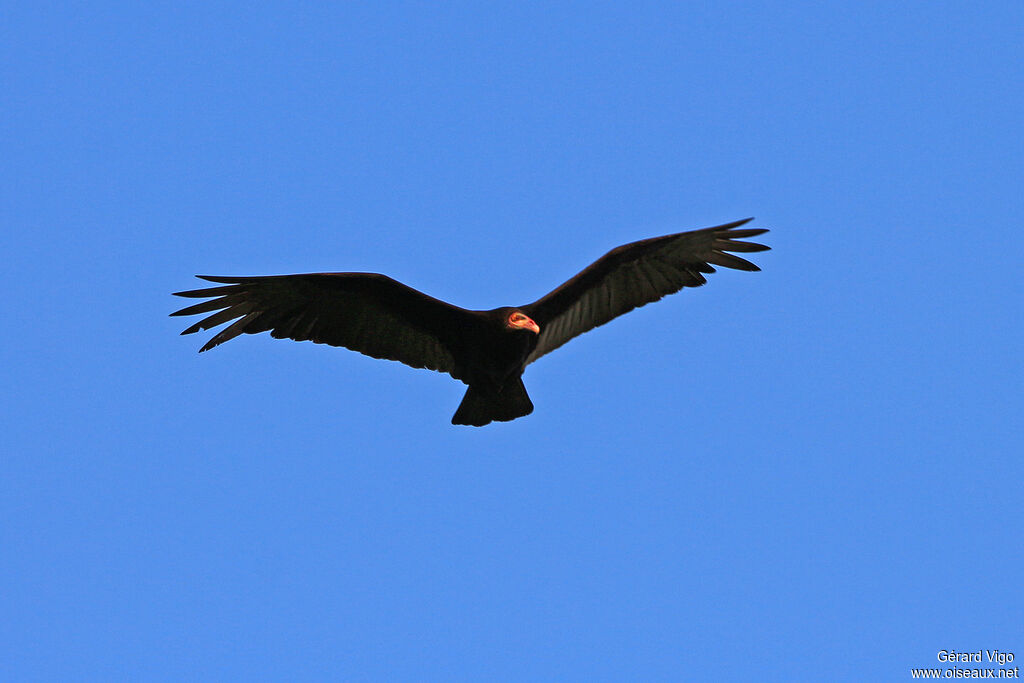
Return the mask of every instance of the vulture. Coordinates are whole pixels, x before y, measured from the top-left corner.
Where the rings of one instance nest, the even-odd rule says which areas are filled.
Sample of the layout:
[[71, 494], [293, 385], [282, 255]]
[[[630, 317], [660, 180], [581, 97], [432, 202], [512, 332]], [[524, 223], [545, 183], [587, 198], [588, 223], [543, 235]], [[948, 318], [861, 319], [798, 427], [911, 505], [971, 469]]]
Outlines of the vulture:
[[526, 366], [577, 336], [634, 309], [688, 287], [702, 286], [715, 266], [758, 272], [756, 265], [729, 252], [761, 252], [770, 247], [741, 240], [763, 234], [766, 229], [742, 228], [751, 218], [722, 225], [641, 240], [615, 248], [557, 288], [533, 303], [484, 311], [468, 310], [440, 301], [381, 274], [353, 272], [244, 277], [196, 276], [220, 286], [177, 292], [176, 296], [207, 299], [170, 314], [184, 316], [212, 313], [181, 332], [190, 334], [231, 322], [199, 349], [205, 352], [241, 334], [269, 331], [272, 337], [327, 344], [354, 350], [369, 356], [449, 374], [469, 387], [450, 422], [460, 425], [482, 426], [494, 421], [509, 421], [530, 414], [534, 409], [521, 378]]

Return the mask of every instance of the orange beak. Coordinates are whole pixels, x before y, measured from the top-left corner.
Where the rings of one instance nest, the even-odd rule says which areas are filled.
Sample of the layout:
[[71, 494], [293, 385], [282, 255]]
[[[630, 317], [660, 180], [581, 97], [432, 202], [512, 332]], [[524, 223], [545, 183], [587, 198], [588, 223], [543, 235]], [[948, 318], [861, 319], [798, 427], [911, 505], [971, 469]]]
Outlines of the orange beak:
[[536, 334], [539, 334], [540, 329], [536, 322], [524, 315], [508, 322], [510, 327], [529, 330]]

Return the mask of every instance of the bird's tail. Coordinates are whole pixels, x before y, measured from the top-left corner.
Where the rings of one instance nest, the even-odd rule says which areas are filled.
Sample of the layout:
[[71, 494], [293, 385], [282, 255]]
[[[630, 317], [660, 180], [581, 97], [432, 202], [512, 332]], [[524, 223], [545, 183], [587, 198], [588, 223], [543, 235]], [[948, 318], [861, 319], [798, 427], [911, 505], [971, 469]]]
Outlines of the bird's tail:
[[508, 421], [530, 414], [534, 408], [520, 377], [508, 384], [500, 391], [490, 391], [474, 386], [469, 386], [463, 399], [451, 420], [453, 424], [482, 426], [494, 421]]

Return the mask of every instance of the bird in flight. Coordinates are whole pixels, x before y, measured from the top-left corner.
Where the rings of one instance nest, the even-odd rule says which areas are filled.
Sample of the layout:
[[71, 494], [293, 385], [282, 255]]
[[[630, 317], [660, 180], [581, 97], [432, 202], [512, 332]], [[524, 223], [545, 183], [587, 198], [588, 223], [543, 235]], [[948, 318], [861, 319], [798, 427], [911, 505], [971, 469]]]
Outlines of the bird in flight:
[[484, 311], [466, 310], [433, 298], [379, 273], [323, 273], [249, 277], [196, 276], [223, 286], [176, 292], [177, 296], [208, 299], [170, 314], [184, 316], [215, 312], [181, 332], [187, 335], [233, 321], [199, 349], [205, 352], [241, 334], [269, 331], [272, 337], [327, 344], [346, 348], [374, 357], [446, 373], [469, 386], [452, 420], [452, 424], [482, 426], [494, 421], [508, 421], [530, 414], [534, 409], [521, 378], [526, 366], [577, 336], [630, 311], [687, 287], [702, 286], [715, 266], [758, 272], [758, 266], [729, 252], [761, 252], [770, 247], [740, 240], [763, 234], [766, 229], [742, 228], [751, 218], [723, 225], [642, 240], [615, 248], [556, 289], [533, 303]]

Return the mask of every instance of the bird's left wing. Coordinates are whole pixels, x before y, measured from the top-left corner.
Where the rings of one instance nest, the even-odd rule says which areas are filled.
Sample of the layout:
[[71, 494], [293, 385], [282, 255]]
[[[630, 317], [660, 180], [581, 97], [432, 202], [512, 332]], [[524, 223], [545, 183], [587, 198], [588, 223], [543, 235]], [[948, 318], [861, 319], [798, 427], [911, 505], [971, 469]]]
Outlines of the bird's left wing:
[[770, 249], [765, 245], [735, 240], [764, 234], [766, 229], [736, 229], [753, 219], [746, 219], [724, 225], [643, 240], [621, 246], [611, 251], [558, 288], [537, 301], [519, 308], [539, 324], [540, 332], [537, 346], [527, 359], [528, 363], [561, 346], [574, 337], [630, 311], [687, 287], [695, 287], [707, 283], [703, 274], [716, 272], [713, 265], [749, 271], [760, 270], [754, 263], [726, 252], [757, 252]]
[[211, 299], [170, 314], [177, 316], [216, 312], [181, 332], [189, 334], [234, 321], [210, 339], [199, 351], [206, 351], [241, 334], [270, 331], [272, 337], [305, 340], [348, 348], [373, 357], [399, 361], [409, 366], [457, 374], [460, 330], [473, 321], [469, 312], [433, 298], [383, 275], [368, 273], [319, 273], [260, 277], [230, 277], [198, 276], [224, 286], [179, 292], [177, 296]]

